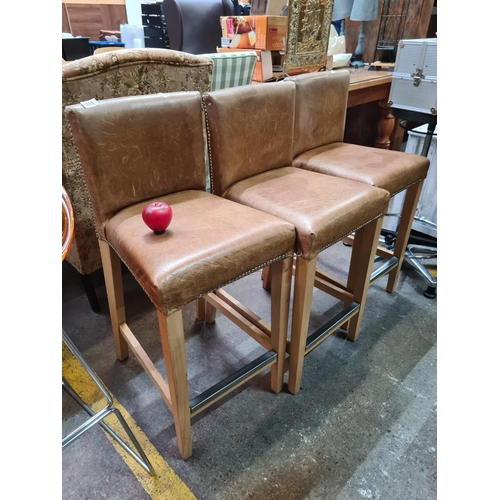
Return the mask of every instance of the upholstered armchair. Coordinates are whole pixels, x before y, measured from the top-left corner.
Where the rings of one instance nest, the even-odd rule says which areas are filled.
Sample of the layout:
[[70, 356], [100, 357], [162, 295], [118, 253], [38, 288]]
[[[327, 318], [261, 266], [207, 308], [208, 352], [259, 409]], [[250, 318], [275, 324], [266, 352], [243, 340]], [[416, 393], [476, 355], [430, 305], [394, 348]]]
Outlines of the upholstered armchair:
[[166, 49], [146, 48], [148, 49], [128, 49], [104, 53], [72, 61], [62, 66], [62, 183], [72, 201], [75, 221], [74, 241], [65, 259], [82, 275], [85, 289], [93, 310], [98, 312], [100, 308], [95, 294], [90, 275], [102, 267], [101, 258], [87, 188], [71, 132], [64, 111], [66, 106], [95, 99], [100, 100], [117, 97], [178, 91], [198, 91], [203, 92], [211, 90], [213, 61], [209, 58]]

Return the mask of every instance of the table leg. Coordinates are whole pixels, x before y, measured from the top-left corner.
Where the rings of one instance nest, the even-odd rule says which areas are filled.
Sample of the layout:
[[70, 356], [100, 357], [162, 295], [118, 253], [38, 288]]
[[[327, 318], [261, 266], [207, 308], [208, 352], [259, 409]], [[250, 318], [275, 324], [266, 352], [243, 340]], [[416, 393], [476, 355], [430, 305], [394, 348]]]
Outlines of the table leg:
[[377, 138], [375, 142], [375, 147], [382, 149], [390, 149], [391, 145], [391, 135], [394, 127], [395, 121], [395, 117], [391, 113], [391, 109], [388, 103], [387, 99], [379, 99], [378, 104], [381, 109], [381, 116], [378, 122], [377, 128], [378, 132]]

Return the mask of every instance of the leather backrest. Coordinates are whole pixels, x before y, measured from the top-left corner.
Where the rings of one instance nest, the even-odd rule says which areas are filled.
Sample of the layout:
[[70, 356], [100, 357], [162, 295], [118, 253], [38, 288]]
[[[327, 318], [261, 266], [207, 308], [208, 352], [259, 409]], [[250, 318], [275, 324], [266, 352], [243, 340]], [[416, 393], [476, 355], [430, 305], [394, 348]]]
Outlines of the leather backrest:
[[135, 96], [98, 101], [96, 105], [89, 107], [80, 104], [69, 106], [66, 111], [82, 166], [90, 197], [98, 235], [104, 238], [104, 226], [109, 218], [125, 207], [150, 199], [185, 190], [205, 190], [205, 169], [204, 124], [200, 92], [174, 92], [165, 94]]
[[93, 217], [86, 185], [69, 126], [64, 113], [66, 106], [95, 98], [99, 100], [133, 95], [154, 94], [161, 92], [190, 91], [198, 91], [202, 92], [211, 90], [213, 63], [210, 58], [159, 48], [142, 48], [113, 51], [91, 56], [64, 64], [62, 70], [62, 181], [72, 201], [75, 217], [74, 241], [65, 260], [83, 274], [89, 274], [102, 267], [100, 254]]
[[295, 157], [304, 152], [327, 144], [343, 141], [347, 108], [347, 103], [349, 88], [349, 72], [345, 70], [336, 70], [332, 72], [320, 72], [308, 73], [286, 78], [296, 84], [296, 93], [293, 155]]
[[211, 189], [214, 194], [221, 195], [232, 185], [241, 180], [260, 173], [277, 168], [292, 165], [292, 145], [295, 91], [294, 82], [280, 82], [242, 86], [205, 93], [203, 99], [207, 124], [207, 132], [210, 166]]
[[222, 31], [220, 25], [220, 16], [235, 16], [235, 8], [232, 0], [163, 0], [163, 9], [171, 49], [194, 54], [199, 54], [216, 52], [216, 48], [221, 46]]

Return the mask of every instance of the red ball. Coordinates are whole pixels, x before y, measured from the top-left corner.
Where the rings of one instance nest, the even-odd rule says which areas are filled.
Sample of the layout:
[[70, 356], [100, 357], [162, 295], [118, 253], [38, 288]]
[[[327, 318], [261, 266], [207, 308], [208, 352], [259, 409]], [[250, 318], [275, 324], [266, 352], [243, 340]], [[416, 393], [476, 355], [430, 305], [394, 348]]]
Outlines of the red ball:
[[172, 208], [167, 204], [161, 201], [157, 201], [149, 204], [144, 207], [142, 211], [142, 217], [145, 224], [157, 234], [163, 234], [170, 223], [173, 215]]

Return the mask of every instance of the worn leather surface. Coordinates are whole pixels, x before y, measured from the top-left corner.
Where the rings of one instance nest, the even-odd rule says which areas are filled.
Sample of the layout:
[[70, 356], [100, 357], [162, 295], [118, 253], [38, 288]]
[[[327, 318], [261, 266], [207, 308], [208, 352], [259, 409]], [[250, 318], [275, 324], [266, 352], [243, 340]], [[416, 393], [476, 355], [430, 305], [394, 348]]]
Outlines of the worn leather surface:
[[157, 308], [165, 314], [186, 304], [203, 294], [213, 290], [263, 266], [274, 259], [293, 254], [295, 243], [295, 230], [293, 225], [269, 215], [201, 191], [186, 191], [158, 198], [171, 205], [173, 213], [172, 222], [163, 235], [156, 235], [144, 224], [141, 214], [144, 205], [153, 200], [147, 200], [123, 210], [106, 223], [105, 238], [117, 252], [143, 287]]
[[88, 188], [98, 235], [105, 237], [104, 227], [107, 221], [120, 210], [133, 204], [178, 191], [194, 189], [205, 189], [205, 159], [203, 134], [204, 126], [200, 92], [193, 91], [121, 98], [104, 101], [93, 107], [85, 108], [80, 104], [68, 107], [67, 112]]
[[234, 183], [253, 175], [275, 168], [291, 165], [292, 161], [294, 103], [295, 95], [295, 85], [291, 82], [280, 82], [278, 83], [244, 86], [205, 93], [203, 99], [207, 121], [207, 132], [211, 172], [211, 188], [213, 193], [221, 195]]
[[295, 225], [297, 232], [297, 252], [307, 259], [312, 259], [323, 249], [370, 221], [386, 213], [389, 197], [387, 191], [364, 184], [292, 167], [295, 84], [292, 80], [277, 83], [248, 86], [205, 93], [203, 99], [207, 121], [207, 132], [213, 192], [229, 199], [279, 217]]
[[357, 182], [316, 173], [293, 167], [283, 167], [252, 176], [236, 183], [227, 190], [224, 196], [229, 199], [274, 215], [294, 224], [297, 234], [297, 244], [296, 251], [306, 259], [311, 260], [322, 250], [374, 219], [386, 213], [390, 196], [387, 191]]
[[349, 87], [349, 72], [344, 69], [333, 72], [320, 72], [308, 73], [285, 78], [295, 83], [296, 87], [293, 154], [294, 158], [304, 152], [330, 143], [341, 142], [344, 136], [345, 125]]
[[[112, 246], [150, 297], [155, 306], [165, 314], [186, 304], [194, 299], [274, 260], [293, 254], [295, 246], [295, 227], [282, 220], [205, 192], [205, 164], [201, 94], [197, 92], [180, 92], [161, 95], [138, 96], [108, 100], [89, 108], [79, 105], [69, 106], [67, 113], [87, 183], [99, 237]], [[173, 220], [163, 235], [157, 235], [141, 220], [144, 205], [161, 199], [172, 206]]]
[[412, 154], [343, 143], [343, 138], [349, 88], [349, 73], [345, 70], [337, 70], [333, 72], [324, 72], [300, 75], [286, 78], [296, 84], [294, 135], [294, 166], [326, 174], [358, 181], [383, 188], [393, 195], [426, 177], [430, 163], [427, 158]]
[[312, 171], [344, 178], [383, 188], [393, 195], [405, 189], [414, 183], [425, 179], [430, 163], [429, 159], [418, 155], [407, 153], [368, 147], [339, 142], [312, 149], [298, 156], [293, 162], [294, 166]]

